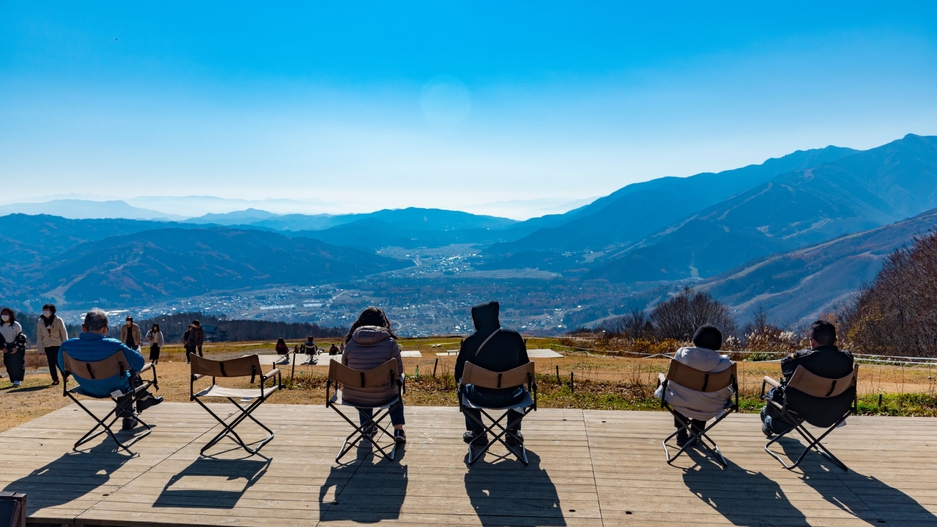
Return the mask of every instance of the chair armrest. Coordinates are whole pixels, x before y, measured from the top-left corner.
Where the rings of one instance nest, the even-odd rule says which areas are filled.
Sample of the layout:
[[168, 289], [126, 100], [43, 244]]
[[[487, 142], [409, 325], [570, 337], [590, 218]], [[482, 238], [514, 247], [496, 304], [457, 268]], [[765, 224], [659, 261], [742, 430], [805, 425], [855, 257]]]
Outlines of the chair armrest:
[[777, 388], [781, 385], [779, 381], [777, 381], [772, 378], [768, 376], [764, 376], [764, 383], [773, 387], [773, 388]]
[[658, 378], [659, 385], [664, 383], [663, 382], [666, 380], [666, 374], [662, 373], [659, 373]]
[[154, 366], [152, 362], [148, 363], [147, 363], [140, 369], [139, 373], [143, 373], [153, 368]]
[[194, 374], [193, 373], [192, 378], [193, 381], [198, 380], [206, 376], [203, 374]]
[[275, 375], [280, 374], [279, 369], [276, 368], [262, 375], [265, 378], [269, 378], [274, 376]]

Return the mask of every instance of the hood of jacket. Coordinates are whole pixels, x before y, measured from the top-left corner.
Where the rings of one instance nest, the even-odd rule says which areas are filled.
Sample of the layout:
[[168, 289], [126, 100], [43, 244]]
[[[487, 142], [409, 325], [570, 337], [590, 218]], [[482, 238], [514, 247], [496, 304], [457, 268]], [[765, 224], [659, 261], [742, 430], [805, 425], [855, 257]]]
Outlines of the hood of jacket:
[[700, 347], [686, 347], [678, 350], [676, 359], [681, 362], [695, 369], [706, 372], [717, 372], [722, 371], [731, 365], [731, 360], [716, 351]]
[[372, 345], [391, 337], [390, 329], [377, 326], [362, 326], [355, 330], [352, 336], [352, 340], [359, 344], [366, 345]]
[[471, 312], [473, 321], [477, 334], [487, 335], [500, 327], [499, 316], [500, 307], [498, 302], [493, 301], [472, 307]]

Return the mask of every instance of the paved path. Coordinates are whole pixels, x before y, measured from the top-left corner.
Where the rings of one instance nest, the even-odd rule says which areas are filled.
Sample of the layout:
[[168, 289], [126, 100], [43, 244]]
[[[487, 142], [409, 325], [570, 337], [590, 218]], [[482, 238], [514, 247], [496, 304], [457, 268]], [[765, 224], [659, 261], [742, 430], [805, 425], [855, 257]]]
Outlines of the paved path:
[[[564, 526], [667, 525], [844, 525], [937, 526], [937, 481], [934, 476], [937, 429], [936, 419], [866, 417], [850, 419], [847, 427], [833, 432], [828, 444], [853, 470], [845, 473], [811, 454], [798, 471], [788, 472], [762, 450], [763, 444], [756, 415], [731, 415], [713, 433], [731, 464], [725, 471], [697, 452], [680, 458], [674, 467], [665, 464], [659, 440], [671, 431], [671, 421], [665, 413], [543, 409], [533, 414], [523, 424], [532, 463], [526, 468], [515, 461], [490, 455], [472, 467], [465, 466], [461, 416], [455, 408], [407, 407], [409, 442], [397, 461], [375, 460], [365, 449], [345, 457], [352, 462], [340, 466], [333, 461], [348, 427], [332, 411], [321, 406], [266, 405], [256, 414], [278, 434], [259, 456], [249, 457], [226, 439], [209, 452], [214, 457], [199, 457], [199, 450], [217, 430], [205, 412], [194, 404], [166, 403], [145, 413], [156, 427], [151, 435], [135, 445], [136, 457], [116, 452], [110, 440], [95, 440], [80, 452], [72, 452], [71, 445], [92, 423], [74, 404], [0, 435], [0, 488], [28, 493], [30, 522], [75, 525], [184, 526], [197, 525], [280, 526], [338, 525], [392, 521], [405, 525]], [[260, 439], [259, 431], [243, 424], [243, 437]], [[97, 410], [107, 410], [105, 403], [91, 403]]]

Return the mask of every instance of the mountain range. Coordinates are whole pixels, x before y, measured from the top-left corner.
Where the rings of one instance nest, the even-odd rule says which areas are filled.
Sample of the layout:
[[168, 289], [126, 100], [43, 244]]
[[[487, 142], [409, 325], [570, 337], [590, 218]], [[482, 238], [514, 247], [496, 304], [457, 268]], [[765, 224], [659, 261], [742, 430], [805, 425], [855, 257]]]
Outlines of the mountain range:
[[[73, 219], [44, 215], [10, 214], [0, 218], [0, 294], [17, 300], [48, 298], [77, 305], [131, 298], [144, 302], [198, 295], [213, 291], [324, 283], [355, 279], [414, 265], [408, 260], [388, 258], [386, 248], [418, 249], [466, 246], [472, 268], [482, 271], [539, 269], [570, 279], [632, 284], [635, 291], [696, 285], [731, 303], [744, 317], [759, 305], [775, 315], [793, 320], [825, 310], [872, 277], [886, 254], [935, 225], [937, 200], [937, 138], [911, 135], [865, 152], [835, 146], [803, 151], [734, 170], [632, 184], [575, 210], [521, 221], [448, 210], [414, 208], [339, 215], [276, 214], [256, 208], [183, 220]], [[825, 285], [824, 293], [806, 293], [819, 281]]]

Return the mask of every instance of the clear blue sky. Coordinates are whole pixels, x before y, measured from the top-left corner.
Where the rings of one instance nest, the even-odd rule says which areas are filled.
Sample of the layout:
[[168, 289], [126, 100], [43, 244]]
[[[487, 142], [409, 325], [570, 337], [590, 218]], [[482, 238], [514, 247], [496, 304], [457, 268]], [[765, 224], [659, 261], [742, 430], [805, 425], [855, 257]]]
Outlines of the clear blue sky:
[[802, 149], [836, 145], [868, 149], [910, 133], [937, 134], [937, 2], [746, 2], [714, 4], [710, 2], [424, 3], [57, 2], [0, 0], [0, 177], [5, 182], [0, 202], [68, 193], [127, 198], [143, 195], [208, 194], [231, 198], [320, 199], [355, 211], [415, 205], [478, 210], [476, 205], [495, 201], [598, 197], [637, 180], [733, 168]]

